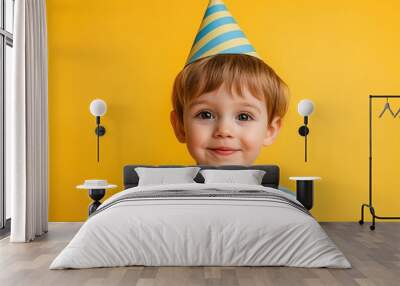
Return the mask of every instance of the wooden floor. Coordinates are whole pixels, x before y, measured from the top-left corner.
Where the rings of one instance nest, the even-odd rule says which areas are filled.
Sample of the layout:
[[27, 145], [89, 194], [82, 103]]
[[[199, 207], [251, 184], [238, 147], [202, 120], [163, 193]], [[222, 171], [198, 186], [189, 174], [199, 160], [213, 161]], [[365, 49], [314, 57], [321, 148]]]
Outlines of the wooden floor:
[[400, 223], [383, 223], [378, 223], [376, 231], [370, 231], [368, 225], [361, 226], [356, 223], [321, 223], [323, 227], [349, 260], [354, 268], [348, 270], [336, 269], [314, 269], [279, 267], [128, 267], [75, 270], [48, 270], [49, 265], [55, 257], [66, 245], [80, 227], [82, 223], [49, 223], [49, 233], [31, 243], [9, 243], [9, 237], [0, 241], [0, 286], [35, 285], [69, 286], [82, 285], [165, 285], [169, 286], [188, 285], [225, 285], [229, 286], [240, 285], [344, 285], [348, 286], [355, 285], [400, 285]]

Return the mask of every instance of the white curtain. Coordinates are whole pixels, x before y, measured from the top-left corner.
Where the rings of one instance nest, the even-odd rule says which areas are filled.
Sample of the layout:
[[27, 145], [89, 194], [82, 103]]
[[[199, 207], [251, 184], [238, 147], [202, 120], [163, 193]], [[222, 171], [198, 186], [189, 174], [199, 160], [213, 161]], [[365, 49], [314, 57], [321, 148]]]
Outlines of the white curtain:
[[6, 166], [8, 170], [6, 174], [6, 179], [11, 190], [11, 229], [10, 242], [28, 242], [48, 231], [48, 108], [47, 97], [48, 93], [47, 74], [48, 74], [46, 16], [45, 0], [16, 0], [14, 9], [15, 13], [14, 20], [14, 53], [13, 90], [7, 104], [10, 108], [6, 111]]

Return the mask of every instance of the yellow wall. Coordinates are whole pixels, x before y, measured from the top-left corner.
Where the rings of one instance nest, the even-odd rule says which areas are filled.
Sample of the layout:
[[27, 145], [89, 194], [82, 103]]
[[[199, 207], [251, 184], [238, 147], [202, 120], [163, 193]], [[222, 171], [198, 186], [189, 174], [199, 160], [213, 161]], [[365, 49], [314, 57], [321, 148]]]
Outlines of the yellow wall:
[[[123, 0], [115, 1], [47, 0], [49, 68], [50, 170], [49, 221], [84, 221], [87, 216], [87, 207], [90, 202], [86, 192], [76, 190], [74, 186], [89, 178], [104, 178], [122, 187], [122, 169], [125, 164], [194, 164], [185, 147], [178, 143], [173, 134], [169, 121], [170, 95], [173, 79], [183, 66], [207, 4], [208, 0], [163, 0], [143, 1]], [[279, 138], [273, 146], [264, 150], [256, 164], [278, 164], [281, 168], [281, 185], [294, 189], [294, 182], [288, 180], [288, 176], [305, 175], [317, 175], [324, 179], [316, 184], [314, 215], [321, 221], [354, 221], [359, 219], [359, 206], [368, 199], [368, 94], [400, 94], [400, 33], [400, 1], [344, 0], [333, 1], [251, 0], [225, 0], [226, 4], [258, 52], [281, 76], [291, 88], [291, 105]], [[375, 204], [379, 215], [400, 215], [400, 184], [398, 171], [400, 160], [400, 119], [375, 119], [377, 128], [375, 176], [376, 188]], [[305, 97], [315, 101], [316, 109], [310, 120], [309, 163], [303, 161], [303, 139], [296, 132], [303, 119], [297, 114], [297, 102]], [[108, 104], [108, 111], [102, 122], [108, 132], [101, 140], [101, 163], [96, 162], [95, 120], [87, 108], [93, 98], [103, 98]], [[374, 105], [376, 115], [383, 106], [383, 102]], [[123, 188], [108, 192], [107, 197]], [[399, 101], [392, 104], [397, 109], [400, 105]]]

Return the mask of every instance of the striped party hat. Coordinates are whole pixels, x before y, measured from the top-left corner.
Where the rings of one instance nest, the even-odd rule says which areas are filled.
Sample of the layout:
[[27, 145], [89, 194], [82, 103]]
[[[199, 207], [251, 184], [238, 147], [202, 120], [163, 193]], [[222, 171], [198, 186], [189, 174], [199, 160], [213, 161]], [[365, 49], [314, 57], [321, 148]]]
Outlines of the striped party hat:
[[247, 54], [261, 59], [240, 28], [225, 5], [222, 0], [210, 0], [209, 4], [204, 16], [198, 33], [195, 39], [188, 58], [186, 64], [187, 65], [199, 59], [219, 54]]

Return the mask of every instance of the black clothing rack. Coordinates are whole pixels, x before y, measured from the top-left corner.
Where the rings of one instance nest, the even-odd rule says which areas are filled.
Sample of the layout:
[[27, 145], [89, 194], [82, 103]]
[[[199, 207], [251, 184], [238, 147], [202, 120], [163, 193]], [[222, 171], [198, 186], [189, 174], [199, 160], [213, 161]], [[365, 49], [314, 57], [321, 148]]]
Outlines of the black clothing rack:
[[369, 204], [362, 204], [361, 209], [361, 219], [359, 222], [360, 226], [364, 224], [364, 207], [368, 207], [372, 216], [372, 224], [370, 227], [371, 231], [375, 229], [375, 219], [390, 220], [396, 219], [400, 219], [400, 217], [385, 217], [376, 215], [375, 208], [374, 210], [372, 199], [372, 103], [373, 99], [380, 99], [385, 98], [383, 99], [394, 98], [400, 98], [400, 95], [370, 95], [369, 98]]

